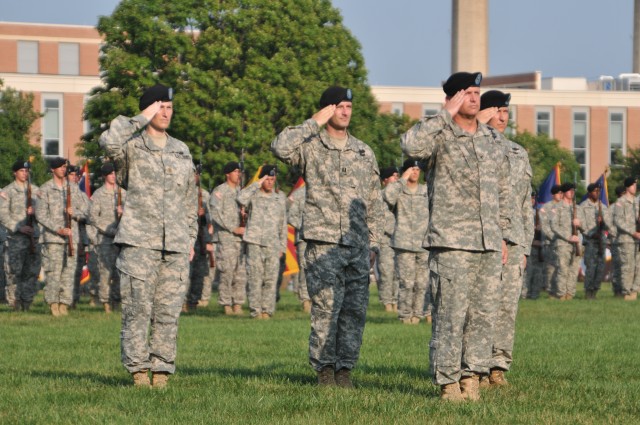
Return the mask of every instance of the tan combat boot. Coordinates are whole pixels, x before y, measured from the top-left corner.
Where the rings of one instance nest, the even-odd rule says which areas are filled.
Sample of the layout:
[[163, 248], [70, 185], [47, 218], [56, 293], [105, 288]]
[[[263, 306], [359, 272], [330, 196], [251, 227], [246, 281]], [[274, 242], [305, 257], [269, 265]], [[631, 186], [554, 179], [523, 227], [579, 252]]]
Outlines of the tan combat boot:
[[208, 306], [209, 305], [209, 301], [207, 300], [199, 300], [197, 306], [203, 308]]
[[431, 324], [432, 322], [432, 317], [431, 315], [427, 315], [426, 318], [426, 322], [427, 324]]
[[629, 295], [631, 295], [632, 300], [635, 300], [633, 301], [637, 300], [637, 292], [633, 292]]
[[270, 313], [263, 312], [261, 315], [263, 320], [269, 320], [271, 319], [271, 315], [268, 314]]
[[459, 382], [449, 384], [441, 385], [441, 390], [440, 399], [445, 401], [460, 402], [464, 401], [461, 392]]
[[151, 385], [147, 370], [143, 370], [136, 372], [132, 373], [135, 388], [136, 387], [150, 387]]
[[59, 308], [59, 303], [51, 303], [50, 305], [50, 309], [52, 316], [57, 317], [61, 316], [60, 315]]
[[503, 371], [499, 369], [491, 369], [489, 377], [490, 384], [496, 386], [506, 386], [508, 385], [508, 381], [506, 380], [504, 375], [504, 371]]
[[112, 310], [111, 305], [108, 303], [103, 303], [104, 310], [106, 314], [111, 314]]
[[60, 316], [68, 316], [68, 307], [66, 304], [62, 303], [61, 303], [57, 306], [59, 306], [59, 312]]
[[411, 319], [411, 323], [414, 324], [419, 324], [421, 320], [419, 317], [413, 316]]
[[168, 372], [153, 372], [152, 375], [152, 384], [153, 388], [155, 388], [162, 389], [167, 387], [169, 374]]
[[238, 304], [234, 304], [232, 310], [234, 315], [243, 315], [244, 313], [243, 308], [242, 310], [242, 305]]
[[385, 312], [392, 312], [390, 313], [394, 312], [393, 304], [385, 304]]
[[317, 378], [318, 386], [322, 387], [331, 386], [335, 386], [336, 384], [334, 368], [333, 366], [324, 366], [321, 370], [317, 372]]
[[232, 307], [228, 305], [225, 305], [224, 308], [224, 314], [227, 315], [234, 315]]
[[480, 400], [479, 381], [479, 375], [475, 374], [474, 375], [462, 377], [460, 381], [460, 387], [462, 398], [471, 401], [476, 401]]
[[398, 311], [398, 309], [397, 304], [392, 304], [393, 306], [393, 311], [397, 313]]
[[335, 383], [338, 387], [347, 388], [355, 388], [350, 378], [350, 370], [346, 368], [343, 368], [335, 372]]
[[303, 311], [307, 313], [310, 313], [311, 311], [311, 301], [307, 300], [303, 301]]

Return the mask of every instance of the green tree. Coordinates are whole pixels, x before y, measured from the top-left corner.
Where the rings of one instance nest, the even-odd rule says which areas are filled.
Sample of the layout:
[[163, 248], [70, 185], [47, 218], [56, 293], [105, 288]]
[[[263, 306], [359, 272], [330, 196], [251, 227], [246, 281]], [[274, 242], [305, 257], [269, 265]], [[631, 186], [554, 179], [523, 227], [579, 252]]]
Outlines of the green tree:
[[[573, 182], [575, 174], [580, 181], [580, 167], [571, 151], [561, 147], [558, 140], [549, 138], [546, 134], [534, 135], [526, 131], [511, 137], [511, 140], [523, 146], [528, 151], [529, 159], [533, 172], [532, 185], [534, 189], [537, 189], [547, 176], [553, 167], [559, 162], [561, 165], [561, 174], [562, 182]], [[579, 184], [577, 190], [579, 198], [586, 192], [584, 185]]]
[[299, 124], [317, 112], [319, 95], [327, 87], [335, 84], [352, 88], [354, 95], [354, 112], [350, 130], [357, 137], [370, 144], [383, 161], [399, 154], [398, 135], [407, 119], [381, 115], [367, 83], [367, 73], [358, 42], [343, 24], [339, 11], [326, 0], [123, 0], [110, 17], [101, 17], [97, 28], [105, 39], [100, 61], [104, 86], [96, 88], [84, 111], [94, 130], [83, 137], [86, 141], [82, 151], [85, 156], [96, 158], [102, 155], [96, 143], [100, 133], [108, 122], [119, 114], [130, 116], [138, 114], [137, 100], [145, 88], [159, 82], [175, 88], [174, 116], [170, 133], [188, 144], [196, 161], [202, 157], [204, 167], [203, 184], [210, 187], [223, 179], [222, 168], [227, 161], [237, 160], [244, 149], [249, 176], [262, 164], [276, 162], [269, 149], [270, 141], [286, 126]]
[[41, 116], [33, 108], [33, 94], [21, 92], [9, 87], [4, 88], [4, 83], [0, 78], [0, 188], [5, 186], [14, 180], [12, 166], [16, 160], [33, 158], [32, 163], [32, 181], [36, 184], [41, 184], [47, 180], [47, 174], [48, 166], [41, 156], [40, 148], [29, 143], [32, 125]]
[[612, 165], [610, 174], [607, 177], [607, 181], [610, 203], [616, 202], [617, 197], [615, 194], [615, 188], [618, 186], [623, 185], [624, 180], [628, 177], [633, 177], [640, 178], [640, 149], [628, 149], [627, 155], [623, 157], [622, 152], [618, 151], [616, 153], [615, 165]]

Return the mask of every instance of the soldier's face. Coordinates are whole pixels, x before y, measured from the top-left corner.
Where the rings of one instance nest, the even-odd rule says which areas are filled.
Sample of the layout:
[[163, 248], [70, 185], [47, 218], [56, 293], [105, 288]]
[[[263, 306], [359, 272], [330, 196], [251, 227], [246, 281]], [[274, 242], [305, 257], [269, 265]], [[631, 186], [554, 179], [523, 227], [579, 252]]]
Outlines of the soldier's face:
[[494, 117], [488, 122], [488, 126], [489, 125], [497, 130], [503, 134], [508, 124], [509, 116], [509, 111], [507, 107], [499, 107], [498, 111]]
[[553, 195], [552, 196], [555, 201], [561, 201], [564, 195], [562, 192], [559, 192]]
[[635, 195], [637, 191], [637, 185], [638, 184], [634, 183], [626, 189], [627, 193], [628, 193], [635, 196]]
[[572, 189], [565, 192], [564, 193], [564, 198], [568, 200], [572, 200], [575, 194], [575, 191]]
[[412, 167], [411, 173], [409, 176], [409, 182], [414, 183], [418, 181], [420, 176], [420, 171], [421, 171], [419, 167]]
[[15, 180], [21, 183], [23, 183], [27, 181], [29, 171], [25, 167], [14, 172]]
[[171, 120], [173, 112], [173, 107], [171, 101], [167, 102], [162, 102], [159, 110], [154, 116], [150, 122], [149, 125], [159, 132], [164, 132], [169, 127]]
[[475, 116], [479, 112], [480, 104], [480, 87], [470, 87], [465, 90], [465, 94], [463, 102], [459, 110], [459, 114], [470, 116]]
[[330, 119], [328, 123], [331, 127], [337, 130], [345, 130], [349, 125], [352, 113], [352, 102], [348, 101], [343, 101], [338, 104], [333, 115]]
[[115, 184], [116, 179], [116, 175], [115, 172], [111, 172], [111, 173], [105, 176], [105, 182], [112, 185]]
[[271, 192], [275, 186], [276, 178], [275, 176], [269, 176], [263, 181], [262, 185], [262, 189], [266, 192]]
[[387, 178], [383, 181], [383, 183], [385, 186], [391, 183], [396, 182], [399, 178], [399, 174], [396, 172], [391, 176]]
[[66, 175], [67, 170], [66, 169], [66, 165], [62, 165], [62, 166], [51, 170], [54, 176], [60, 179], [64, 178]]
[[599, 199], [600, 195], [600, 189], [596, 189], [589, 193], [589, 197], [592, 201], [596, 201]]

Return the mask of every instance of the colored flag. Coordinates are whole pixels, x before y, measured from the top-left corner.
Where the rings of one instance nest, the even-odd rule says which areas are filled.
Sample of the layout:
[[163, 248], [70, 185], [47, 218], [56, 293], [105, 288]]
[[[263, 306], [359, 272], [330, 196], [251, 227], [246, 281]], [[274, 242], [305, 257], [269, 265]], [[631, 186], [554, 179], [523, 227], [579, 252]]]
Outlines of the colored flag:
[[87, 196], [87, 197], [91, 198], [91, 189], [90, 180], [89, 165], [89, 161], [86, 161], [81, 170], [81, 177], [79, 183], [78, 183], [80, 190], [84, 192]]
[[551, 190], [554, 185], [559, 185], [561, 181], [560, 168], [560, 163], [557, 163], [552, 169], [551, 171], [539, 188], [536, 201], [538, 207], [541, 205], [551, 201], [552, 199]]
[[255, 182], [259, 180], [259, 176], [263, 166], [260, 166], [252, 178], [246, 183], [245, 188], [249, 186]]
[[[288, 224], [286, 259], [285, 257], [285, 267], [284, 276], [286, 276], [300, 272], [299, 271], [298, 260], [298, 256], [297, 249], [295, 243], [295, 233], [296, 231], [294, 227]], [[300, 177], [293, 187], [288, 196], [290, 196], [298, 189], [305, 185], [304, 179]]]
[[84, 264], [82, 268], [80, 280], [80, 285], [84, 285], [89, 282], [91, 278], [90, 273], [88, 267], [89, 255], [88, 251], [86, 254], [85, 252], [85, 260]]
[[[598, 179], [595, 183], [598, 184], [601, 189], [600, 192], [600, 202], [606, 206], [609, 207], [608, 194], [608, 186], [606, 180], [606, 170]], [[589, 194], [585, 194], [579, 203], [581, 203], [587, 199], [588, 195]]]

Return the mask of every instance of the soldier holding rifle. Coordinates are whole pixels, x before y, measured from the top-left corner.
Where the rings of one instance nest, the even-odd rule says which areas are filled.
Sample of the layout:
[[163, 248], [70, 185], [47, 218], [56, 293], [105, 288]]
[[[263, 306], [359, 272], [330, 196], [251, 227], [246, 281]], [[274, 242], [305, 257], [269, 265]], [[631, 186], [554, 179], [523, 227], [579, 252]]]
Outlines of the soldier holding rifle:
[[607, 214], [607, 208], [600, 200], [601, 186], [595, 182], [588, 185], [588, 198], [580, 204], [583, 220], [584, 261], [586, 268], [584, 281], [585, 295], [585, 299], [595, 299], [601, 285], [605, 270], [605, 252], [607, 236], [604, 231], [605, 223], [605, 214]]

